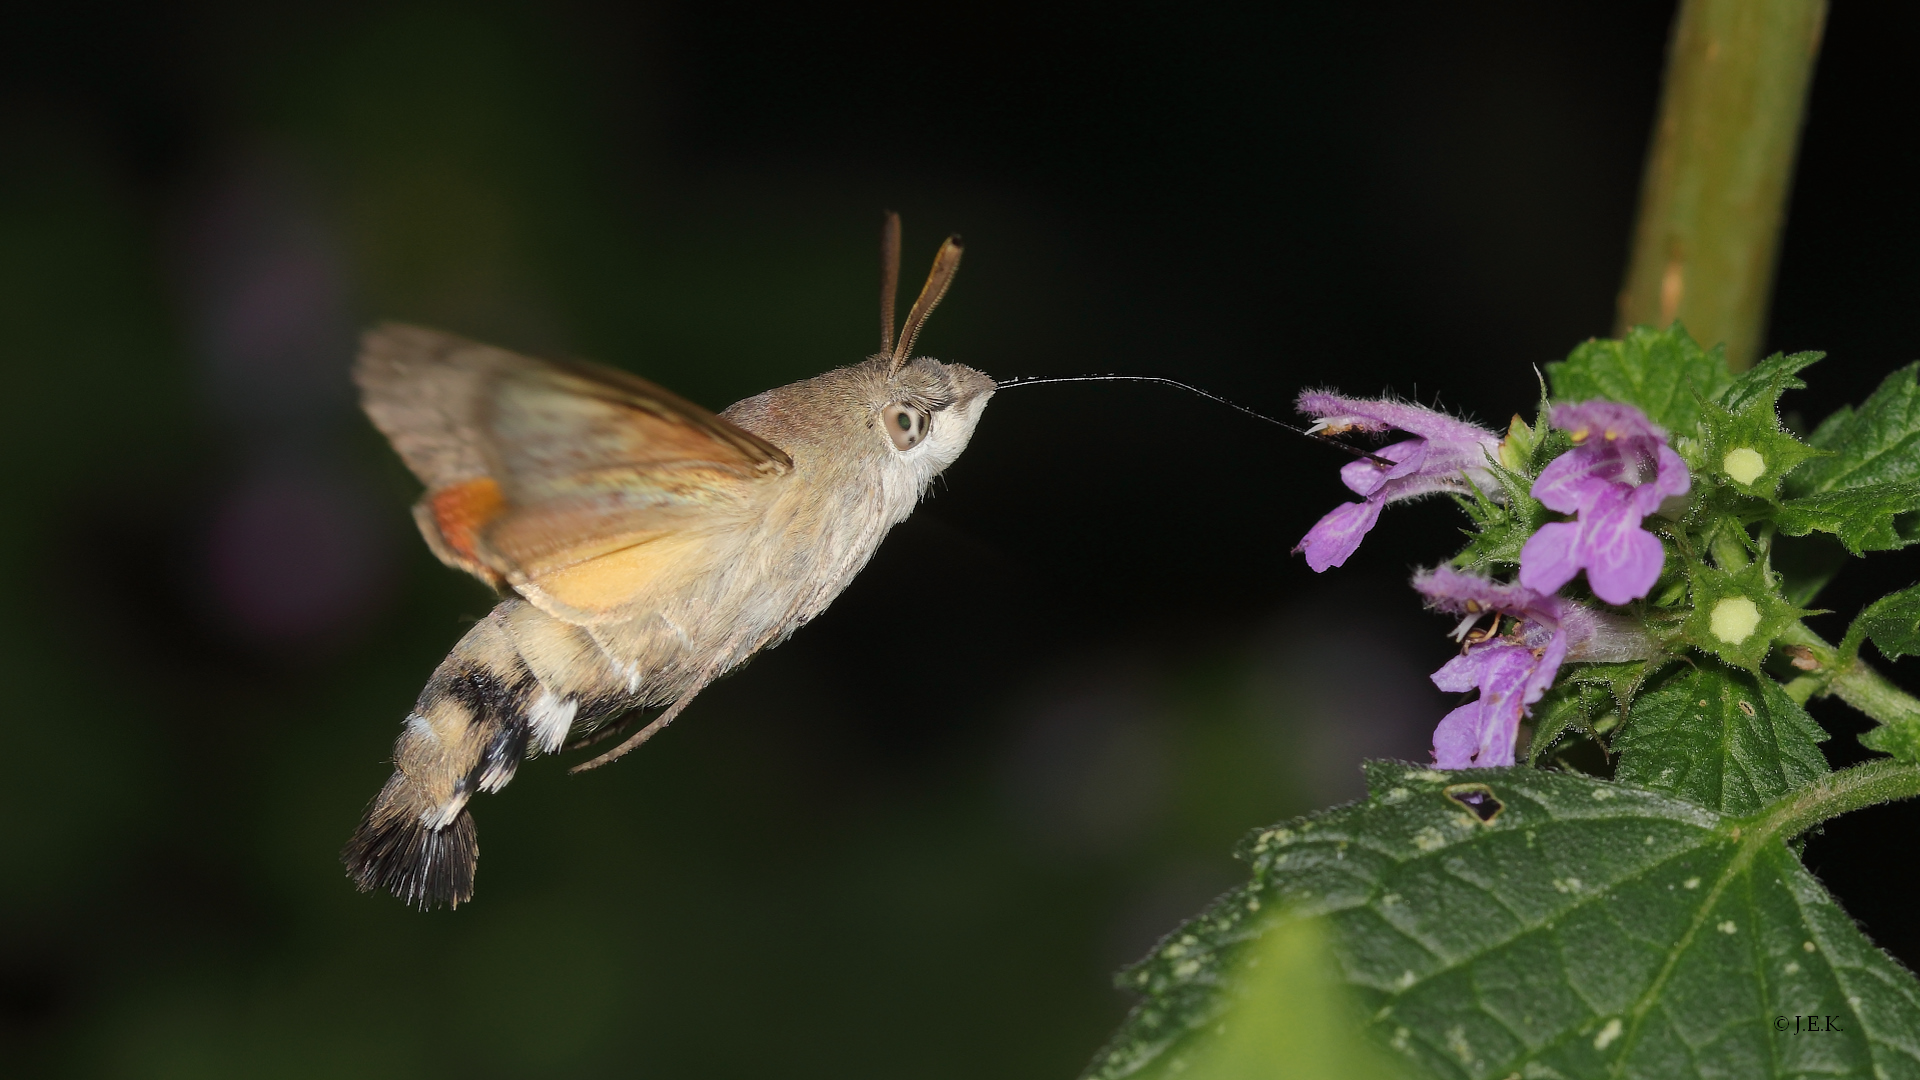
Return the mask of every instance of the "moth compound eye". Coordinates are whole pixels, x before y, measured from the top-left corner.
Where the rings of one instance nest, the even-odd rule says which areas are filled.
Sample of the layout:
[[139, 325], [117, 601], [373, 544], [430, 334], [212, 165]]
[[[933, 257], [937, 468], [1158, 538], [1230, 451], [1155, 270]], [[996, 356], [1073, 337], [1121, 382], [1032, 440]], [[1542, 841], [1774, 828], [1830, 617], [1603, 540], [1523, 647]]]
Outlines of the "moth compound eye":
[[882, 413], [883, 426], [896, 449], [904, 451], [912, 448], [925, 438], [929, 423], [929, 416], [923, 411], [906, 403], [895, 403], [886, 406]]

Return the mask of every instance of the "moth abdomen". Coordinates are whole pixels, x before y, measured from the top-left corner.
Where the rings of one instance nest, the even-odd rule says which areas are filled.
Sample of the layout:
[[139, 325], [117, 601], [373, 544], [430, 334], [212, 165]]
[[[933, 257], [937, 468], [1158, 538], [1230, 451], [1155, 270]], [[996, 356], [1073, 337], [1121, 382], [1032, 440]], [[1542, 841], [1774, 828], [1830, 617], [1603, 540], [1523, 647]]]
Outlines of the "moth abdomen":
[[478, 853], [476, 831], [468, 803], [476, 793], [495, 793], [510, 782], [520, 761], [531, 752], [557, 752], [572, 729], [601, 712], [619, 710], [625, 700], [617, 674], [583, 634], [512, 599], [475, 624], [436, 669], [407, 718], [394, 749], [395, 772], [369, 806], [342, 857], [362, 891], [383, 887], [419, 907], [461, 903], [470, 897]]
[[462, 802], [476, 790], [489, 793], [500, 791], [512, 778], [520, 760], [526, 755], [531, 735], [533, 705], [541, 688], [515, 652], [507, 663], [500, 663], [503, 658], [489, 655], [465, 656], [459, 646], [422, 693], [421, 709], [430, 708], [433, 700], [445, 698], [461, 705], [464, 721], [479, 740], [478, 756], [466, 774], [456, 781], [452, 797]]
[[529, 716], [522, 710], [503, 717], [493, 725], [477, 764], [467, 780], [481, 792], [496, 793], [511, 780], [519, 762], [527, 753], [531, 732]]

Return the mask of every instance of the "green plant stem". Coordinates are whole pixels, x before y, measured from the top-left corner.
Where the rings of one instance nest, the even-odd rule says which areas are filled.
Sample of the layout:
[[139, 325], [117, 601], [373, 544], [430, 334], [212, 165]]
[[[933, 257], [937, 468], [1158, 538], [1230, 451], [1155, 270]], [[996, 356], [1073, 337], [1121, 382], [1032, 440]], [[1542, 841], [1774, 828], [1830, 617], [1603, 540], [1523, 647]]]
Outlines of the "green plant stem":
[[1862, 661], [1857, 659], [1835, 674], [1829, 692], [1882, 724], [1920, 721], [1920, 700], [1901, 690]]
[[1826, 0], [1682, 0], [1673, 28], [1660, 106], [1649, 153], [1626, 279], [1619, 300], [1618, 335], [1639, 324], [1665, 328], [1678, 317], [1699, 342], [1726, 344], [1729, 364], [1736, 373], [1751, 365], [1761, 344], [1779, 239], [1808, 90], [1826, 16]]
[[1920, 796], [1920, 765], [1888, 759], [1876, 759], [1860, 765], [1834, 772], [1790, 793], [1747, 820], [1761, 837], [1790, 838], [1821, 822], [1851, 811], [1886, 802]]
[[1794, 622], [1780, 636], [1779, 641], [1808, 648], [1820, 666], [1820, 670], [1794, 679], [1785, 687], [1801, 704], [1813, 696], [1833, 695], [1882, 724], [1920, 722], [1920, 700], [1902, 690], [1858, 656], [1844, 658], [1840, 651], [1799, 622]]
[[1737, 572], [1746, 568], [1751, 561], [1744, 542], [1744, 536], [1736, 539], [1731, 529], [1723, 525], [1716, 529], [1709, 544], [1709, 549], [1720, 568], [1729, 572]]

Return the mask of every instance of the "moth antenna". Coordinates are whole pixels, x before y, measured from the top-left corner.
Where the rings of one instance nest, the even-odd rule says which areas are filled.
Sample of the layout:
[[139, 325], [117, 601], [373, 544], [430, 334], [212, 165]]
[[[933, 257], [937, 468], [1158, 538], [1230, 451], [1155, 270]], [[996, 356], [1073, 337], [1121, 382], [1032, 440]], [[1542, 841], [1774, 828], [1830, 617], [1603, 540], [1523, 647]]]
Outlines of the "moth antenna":
[[901, 256], [901, 220], [897, 212], [887, 211], [884, 218], [881, 255], [882, 260], [881, 305], [881, 340], [880, 355], [891, 355], [894, 344], [894, 331], [897, 315], [897, 295]]
[[948, 236], [938, 251], [928, 278], [908, 315], [892, 353], [890, 372], [898, 370], [911, 355], [911, 350], [927, 318], [940, 301], [949, 287], [957, 270], [963, 250], [959, 235]]

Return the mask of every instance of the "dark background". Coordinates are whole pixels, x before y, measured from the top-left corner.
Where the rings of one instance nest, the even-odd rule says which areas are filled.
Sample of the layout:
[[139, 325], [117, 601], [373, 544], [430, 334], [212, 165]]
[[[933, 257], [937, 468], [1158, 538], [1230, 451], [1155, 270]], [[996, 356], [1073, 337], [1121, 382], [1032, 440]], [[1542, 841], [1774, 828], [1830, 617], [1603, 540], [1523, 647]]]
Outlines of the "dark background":
[[[473, 905], [427, 916], [352, 890], [335, 861], [421, 681], [490, 598], [427, 555], [406, 518], [415, 484], [354, 409], [345, 375], [358, 327], [386, 316], [626, 366], [714, 407], [872, 350], [879, 210], [902, 211], [914, 284], [944, 232], [965, 233], [968, 262], [922, 349], [1003, 376], [1115, 371], [1167, 374], [1277, 413], [1304, 384], [1418, 395], [1497, 424], [1534, 400], [1533, 367], [1609, 329], [1672, 8], [1669, 4], [822, 5], [774, 13], [744, 4], [50, 5], [0, 24], [0, 475], [5, 482], [0, 648], [8, 774], [0, 789], [0, 1058], [50, 1076], [1071, 1076], [1126, 1009], [1108, 975], [1242, 873], [1227, 853], [1246, 828], [1358, 795], [1361, 757], [1419, 757], [1447, 701], [1425, 682], [1451, 648], [1403, 580], [1454, 549], [1450, 506], [1398, 507], [1346, 568], [1316, 578], [1287, 549], [1343, 496], [1330, 452], [1173, 390], [1129, 385], [1037, 387], [997, 397], [968, 453], [828, 615], [705, 696], [676, 727], [612, 769], [573, 779], [545, 760], [476, 806], [485, 856]], [[1831, 351], [1789, 407], [1814, 420], [1920, 353], [1913, 14], [1839, 0], [1827, 32], [1787, 231], [1770, 347]], [[1909, 849], [1920, 815], [1899, 807], [1854, 814], [1811, 843], [1808, 860], [1880, 943], [1920, 963]], [[1824, 601], [1843, 612], [1916, 576], [1906, 554], [1852, 568]], [[1818, 707], [1837, 763], [1861, 757], [1845, 710]]]

